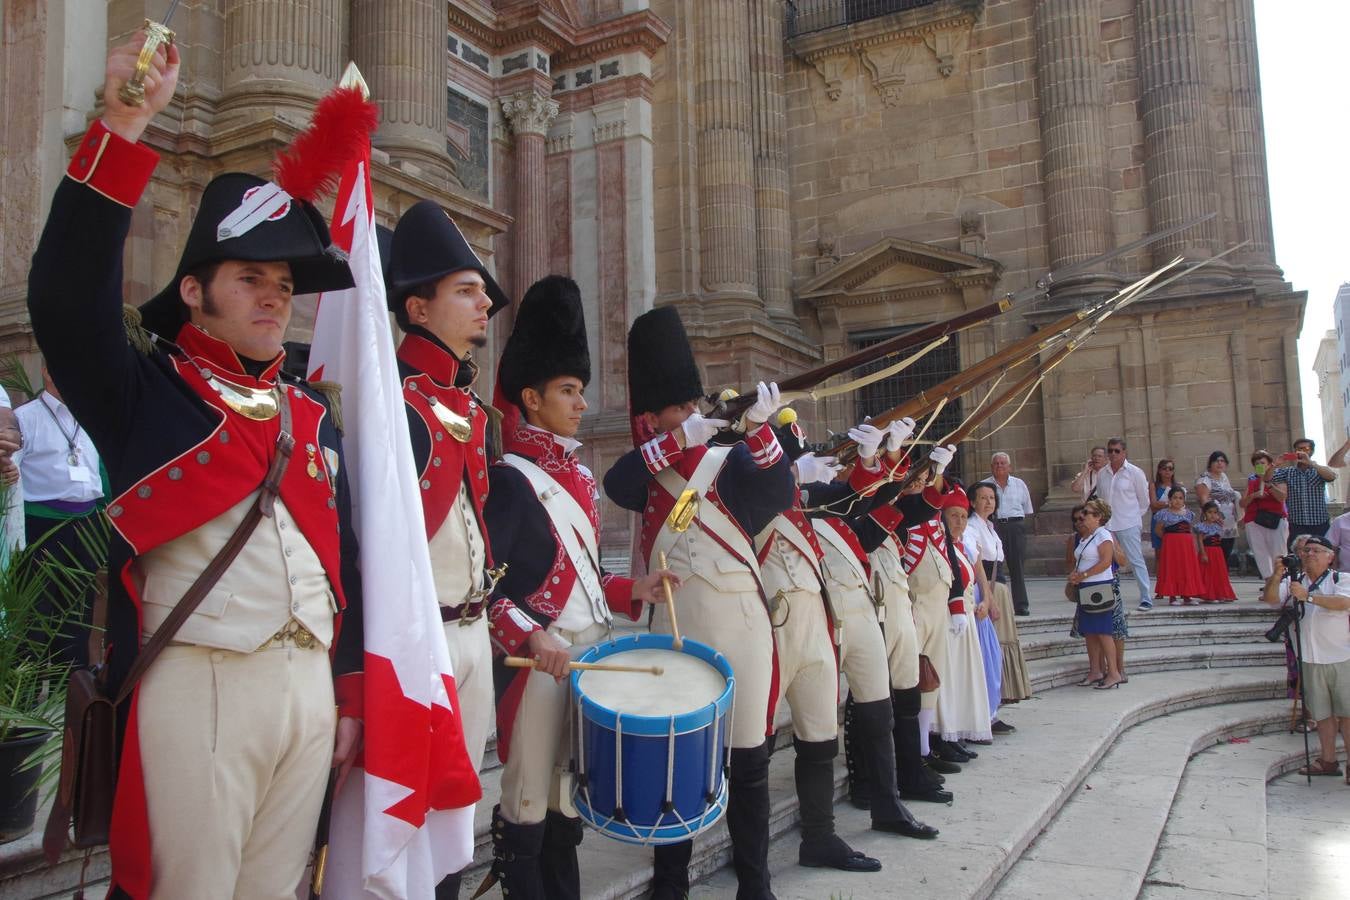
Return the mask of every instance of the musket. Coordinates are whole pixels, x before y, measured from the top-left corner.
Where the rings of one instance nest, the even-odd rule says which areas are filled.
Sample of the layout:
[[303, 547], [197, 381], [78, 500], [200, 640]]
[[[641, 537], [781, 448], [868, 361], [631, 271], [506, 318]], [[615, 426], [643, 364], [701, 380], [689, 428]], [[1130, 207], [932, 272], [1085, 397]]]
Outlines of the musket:
[[132, 77], [129, 81], [119, 87], [118, 96], [121, 101], [130, 106], [142, 106], [145, 100], [144, 80], [147, 75], [155, 54], [161, 45], [172, 45], [176, 34], [167, 27], [181, 1], [172, 0], [161, 23], [145, 18], [143, 28], [146, 34], [146, 38], [138, 56]]
[[[907, 332], [858, 350], [844, 357], [779, 381], [779, 389], [785, 393], [808, 390], [841, 373], [877, 360], [896, 355], [912, 348], [933, 344], [1028, 302], [1035, 302], [1047, 295], [1053, 286], [1108, 262], [1213, 218], [1217, 213], [1209, 213], [1145, 236], [1098, 255], [1046, 273], [1033, 283], [981, 307], [940, 322]], [[743, 394], [726, 400], [711, 394], [707, 399], [712, 406], [710, 416], [735, 421], [755, 402], [754, 394]], [[894, 373], [877, 373], [877, 378]]]

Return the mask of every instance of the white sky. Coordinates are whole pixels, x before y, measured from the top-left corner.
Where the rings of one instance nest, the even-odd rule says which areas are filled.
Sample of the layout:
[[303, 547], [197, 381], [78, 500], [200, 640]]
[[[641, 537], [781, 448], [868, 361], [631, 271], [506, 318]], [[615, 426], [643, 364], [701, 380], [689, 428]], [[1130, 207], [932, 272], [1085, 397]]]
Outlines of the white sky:
[[1332, 306], [1339, 284], [1350, 280], [1350, 256], [1347, 252], [1346, 210], [1350, 208], [1350, 114], [1345, 35], [1350, 32], [1349, 0], [1255, 0], [1264, 118], [1277, 262], [1295, 289], [1309, 292], [1299, 344], [1299, 367], [1304, 403], [1303, 418], [1308, 435], [1318, 440], [1318, 456], [1323, 459], [1334, 449], [1321, 434], [1321, 413], [1312, 366], [1318, 343], [1327, 329], [1334, 328]]

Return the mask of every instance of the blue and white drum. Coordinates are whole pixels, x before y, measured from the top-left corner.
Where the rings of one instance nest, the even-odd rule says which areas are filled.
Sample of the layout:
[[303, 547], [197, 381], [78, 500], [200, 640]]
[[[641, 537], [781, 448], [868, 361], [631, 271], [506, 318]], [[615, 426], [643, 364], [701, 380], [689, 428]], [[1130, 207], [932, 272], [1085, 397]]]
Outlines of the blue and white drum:
[[656, 845], [685, 841], [717, 822], [725, 812], [727, 791], [724, 775], [730, 732], [735, 680], [729, 662], [710, 646], [686, 639], [678, 652], [669, 634], [639, 634], [620, 637], [598, 644], [580, 657], [579, 662], [661, 668], [662, 674], [574, 670], [571, 681], [575, 710], [573, 803], [581, 819], [608, 836], [627, 843]]

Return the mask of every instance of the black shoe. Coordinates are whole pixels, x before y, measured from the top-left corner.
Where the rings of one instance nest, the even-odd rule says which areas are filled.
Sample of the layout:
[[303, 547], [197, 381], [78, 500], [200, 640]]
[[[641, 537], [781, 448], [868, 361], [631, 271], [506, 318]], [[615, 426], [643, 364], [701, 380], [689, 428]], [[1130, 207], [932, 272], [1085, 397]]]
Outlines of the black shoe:
[[1015, 609], [1015, 615], [1021, 617], [1025, 617], [1031, 615], [1029, 608], [1025, 608], [1021, 609]]
[[1015, 732], [1016, 728], [1001, 720], [995, 720], [991, 726], [992, 733], [996, 735], [1007, 735]]
[[931, 787], [920, 790], [912, 791], [901, 789], [900, 796], [903, 800], [913, 802], [927, 802], [949, 804], [953, 803], [954, 797], [952, 792], [936, 787]]
[[903, 819], [884, 822], [872, 821], [872, 830], [887, 833], [897, 834], [908, 837], [926, 840], [935, 839], [939, 833], [938, 828], [919, 822], [911, 817], [907, 820]]
[[930, 737], [931, 754], [946, 762], [960, 764], [968, 762], [973, 758], [953, 742], [949, 742], [934, 735]]
[[978, 758], [979, 754], [968, 746], [964, 741], [957, 741], [953, 743], [962, 753], [966, 754], [969, 758], [974, 759]]
[[850, 872], [878, 872], [882, 867], [879, 861], [851, 848], [838, 836], [832, 834], [825, 838], [811, 841], [803, 840], [799, 847], [799, 864], [805, 867], [820, 868], [830, 868]]
[[942, 774], [956, 774], [961, 772], [961, 767], [954, 763], [942, 759], [931, 754], [923, 759], [926, 766], [934, 772]]

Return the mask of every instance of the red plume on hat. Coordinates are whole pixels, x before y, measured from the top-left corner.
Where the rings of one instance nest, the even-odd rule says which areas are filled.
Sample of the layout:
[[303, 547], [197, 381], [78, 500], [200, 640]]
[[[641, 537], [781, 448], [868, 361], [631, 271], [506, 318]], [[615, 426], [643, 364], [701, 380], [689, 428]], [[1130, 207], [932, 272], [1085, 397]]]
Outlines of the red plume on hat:
[[313, 203], [337, 189], [343, 168], [354, 158], [364, 153], [379, 122], [379, 107], [368, 99], [362, 85], [336, 87], [319, 101], [310, 125], [298, 135], [289, 147], [278, 153], [273, 165], [274, 181], [293, 198]]

